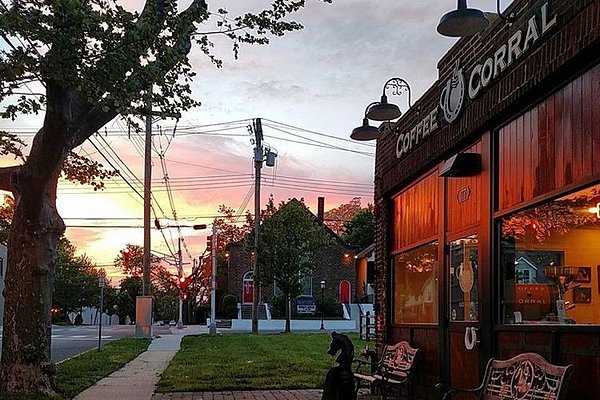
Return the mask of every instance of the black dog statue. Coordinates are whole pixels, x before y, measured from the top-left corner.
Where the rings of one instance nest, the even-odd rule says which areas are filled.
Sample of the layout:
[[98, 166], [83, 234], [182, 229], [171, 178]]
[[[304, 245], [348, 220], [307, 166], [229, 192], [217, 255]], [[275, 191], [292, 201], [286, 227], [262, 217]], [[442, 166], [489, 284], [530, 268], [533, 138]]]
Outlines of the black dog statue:
[[355, 400], [356, 396], [354, 388], [354, 377], [351, 368], [354, 357], [354, 347], [352, 342], [346, 335], [336, 333], [334, 330], [331, 334], [331, 343], [327, 353], [334, 357], [339, 352], [335, 360], [337, 364], [329, 370], [326, 376], [325, 384], [322, 397], [322, 400]]

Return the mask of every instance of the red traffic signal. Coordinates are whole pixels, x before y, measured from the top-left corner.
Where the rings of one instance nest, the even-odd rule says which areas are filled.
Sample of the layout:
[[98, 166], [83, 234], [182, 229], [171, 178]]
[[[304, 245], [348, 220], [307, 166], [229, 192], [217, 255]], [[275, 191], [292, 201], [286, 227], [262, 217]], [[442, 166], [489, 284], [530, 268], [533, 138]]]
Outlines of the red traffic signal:
[[131, 256], [129, 248], [124, 248], [126, 249], [122, 250], [122, 254], [123, 264], [126, 266], [124, 267], [129, 267]]
[[190, 277], [181, 276], [180, 278], [179, 276], [179, 286], [180, 290], [185, 291], [187, 290], [191, 280]]

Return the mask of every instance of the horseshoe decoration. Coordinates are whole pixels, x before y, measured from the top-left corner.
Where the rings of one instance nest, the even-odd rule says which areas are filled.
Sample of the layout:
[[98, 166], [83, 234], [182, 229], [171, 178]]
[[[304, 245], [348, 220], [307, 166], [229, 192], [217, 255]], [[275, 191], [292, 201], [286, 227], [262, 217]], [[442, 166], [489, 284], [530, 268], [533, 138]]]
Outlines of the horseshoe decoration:
[[465, 348], [468, 350], [472, 350], [476, 347], [475, 346], [479, 344], [479, 341], [477, 335], [478, 328], [474, 327], [466, 327], [465, 335], [464, 340]]

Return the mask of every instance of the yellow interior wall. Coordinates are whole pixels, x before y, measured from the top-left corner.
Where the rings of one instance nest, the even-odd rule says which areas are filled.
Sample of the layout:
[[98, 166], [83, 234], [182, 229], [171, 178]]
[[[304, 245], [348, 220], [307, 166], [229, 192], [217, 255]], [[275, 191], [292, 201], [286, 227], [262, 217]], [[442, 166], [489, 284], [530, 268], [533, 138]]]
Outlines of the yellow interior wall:
[[[566, 312], [567, 317], [573, 319], [579, 324], [600, 324], [600, 298], [598, 270], [600, 263], [600, 229], [578, 229], [561, 236], [556, 236], [541, 244], [535, 243], [529, 243], [522, 247], [525, 243], [518, 243], [518, 247], [527, 250], [555, 250], [564, 252], [564, 265], [574, 266], [591, 267], [591, 282], [587, 283], [581, 283], [581, 288], [591, 288], [592, 302], [588, 304], [577, 303], [575, 308]], [[572, 302], [572, 289], [565, 294], [565, 300]]]

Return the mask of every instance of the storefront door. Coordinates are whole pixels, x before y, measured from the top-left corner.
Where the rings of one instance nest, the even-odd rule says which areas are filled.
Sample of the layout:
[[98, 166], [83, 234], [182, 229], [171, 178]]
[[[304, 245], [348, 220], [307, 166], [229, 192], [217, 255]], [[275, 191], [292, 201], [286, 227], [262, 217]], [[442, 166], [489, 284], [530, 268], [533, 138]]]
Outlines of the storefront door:
[[449, 241], [447, 248], [448, 252], [446, 259], [448, 264], [447, 269], [449, 320], [448, 340], [450, 383], [455, 387], [476, 388], [480, 378], [479, 373], [480, 357], [479, 350], [480, 318], [479, 293], [480, 270], [479, 259], [479, 242], [477, 233]]

